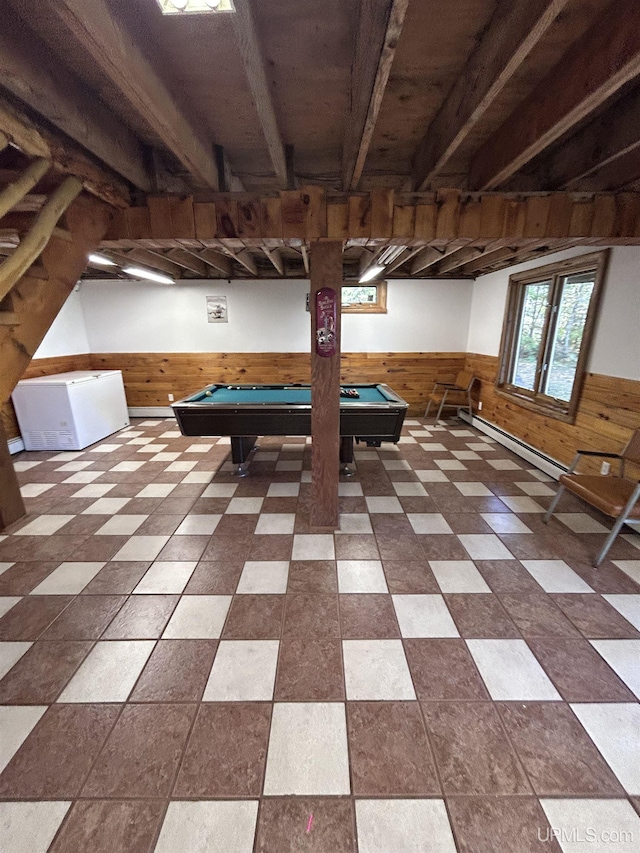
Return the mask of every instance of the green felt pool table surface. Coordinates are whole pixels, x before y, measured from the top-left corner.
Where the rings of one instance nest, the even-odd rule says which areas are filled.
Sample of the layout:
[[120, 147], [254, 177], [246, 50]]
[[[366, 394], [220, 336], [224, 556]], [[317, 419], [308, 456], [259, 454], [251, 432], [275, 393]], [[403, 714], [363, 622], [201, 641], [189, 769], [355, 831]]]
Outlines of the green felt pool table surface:
[[[212, 403], [230, 405], [257, 405], [264, 404], [287, 405], [311, 405], [311, 390], [309, 386], [283, 386], [258, 386], [252, 387], [224, 386], [213, 386], [198, 393], [189, 398], [189, 402], [200, 403]], [[369, 403], [385, 404], [393, 401], [374, 385], [342, 385], [346, 390], [354, 388], [358, 393], [358, 397], [340, 397], [340, 405]]]

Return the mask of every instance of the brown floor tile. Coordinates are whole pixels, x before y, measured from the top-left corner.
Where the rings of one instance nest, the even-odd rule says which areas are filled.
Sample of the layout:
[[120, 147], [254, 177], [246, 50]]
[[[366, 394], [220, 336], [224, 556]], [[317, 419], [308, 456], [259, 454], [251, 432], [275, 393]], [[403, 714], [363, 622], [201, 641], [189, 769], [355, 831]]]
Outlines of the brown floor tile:
[[[557, 546], [557, 538], [545, 537], [535, 534], [528, 534], [499, 534], [499, 537], [511, 553], [519, 560], [534, 560], [561, 559], [561, 553]], [[529, 524], [529, 514], [520, 515], [525, 524]]]
[[[437, 506], [433, 498], [426, 496], [399, 496], [400, 503], [405, 513], [433, 513], [438, 511]], [[393, 472], [395, 475], [403, 472]], [[393, 482], [398, 482], [395, 477]], [[405, 472], [409, 474], [410, 472]]]
[[219, 535], [219, 529], [211, 538], [201, 557], [203, 561], [241, 562], [244, 563], [248, 558], [251, 546], [251, 536], [225, 536]]
[[365, 498], [360, 496], [339, 496], [338, 505], [339, 513], [365, 513], [368, 511]]
[[217, 647], [217, 641], [201, 640], [165, 640], [157, 643], [146, 665], [141, 674], [130, 698], [131, 702], [196, 702], [201, 699], [211, 668]]
[[391, 598], [389, 594], [341, 594], [339, 600], [341, 635], [345, 639], [375, 639], [396, 638], [401, 637]]
[[214, 534], [213, 539], [224, 536], [241, 537], [252, 537], [259, 517], [257, 513], [255, 514], [232, 514], [224, 515], [220, 521]]
[[422, 552], [421, 559], [434, 560], [468, 560], [469, 556], [467, 552], [456, 535], [445, 534], [439, 535], [431, 535], [421, 534], [416, 537], [420, 544]]
[[[288, 578], [288, 593], [336, 593], [338, 588], [336, 562], [332, 560], [319, 560], [317, 561], [291, 561]], [[335, 537], [340, 540], [343, 537]]]
[[[598, 568], [594, 568], [590, 563], [580, 562], [570, 557], [564, 558], [569, 566], [595, 591], [602, 594], [640, 594], [640, 584], [636, 584], [629, 576], [611, 563], [612, 556], [610, 551], [607, 559]], [[635, 554], [626, 557], [626, 559], [638, 559], [638, 550], [634, 548]]]
[[470, 512], [462, 513], [447, 512], [445, 516], [447, 522], [455, 534], [492, 534], [493, 530], [479, 514]]
[[456, 639], [404, 639], [404, 647], [417, 695], [420, 700], [487, 700], [489, 696], [464, 641]]
[[127, 704], [124, 709], [103, 748], [83, 788], [83, 797], [167, 797], [170, 791], [196, 710], [197, 705], [141, 705]]
[[34, 561], [30, 562], [17, 562], [0, 576], [0, 595], [5, 596], [26, 595], [56, 569], [60, 561], [47, 561], [43, 562]]
[[525, 638], [534, 637], [552, 637], [579, 638], [579, 633], [556, 605], [550, 596], [544, 593], [527, 595], [513, 594], [499, 594], [500, 601]]
[[74, 596], [52, 595], [35, 595], [25, 597], [20, 601], [0, 619], [0, 641], [35, 641], [70, 603]]
[[523, 764], [534, 789], [539, 796], [563, 796], [582, 795], [597, 796], [624, 795], [622, 787], [569, 707], [563, 703], [534, 702], [526, 703], [495, 703], [510, 739]]
[[150, 566], [152, 562], [128, 562], [108, 562], [82, 591], [82, 595], [130, 594]]
[[157, 801], [79, 801], [74, 803], [53, 845], [50, 849], [50, 853], [117, 853], [147, 853], [151, 848], [165, 810], [165, 802]]
[[338, 595], [300, 594], [287, 594], [286, 599], [286, 608], [284, 624], [282, 633], [283, 637], [293, 637], [336, 638], [340, 636], [340, 629], [338, 613]]
[[377, 537], [386, 534], [396, 537], [403, 536], [412, 536], [414, 533], [413, 529], [405, 514], [399, 513], [372, 513], [370, 517], [374, 532]]
[[494, 593], [542, 593], [542, 589], [520, 562], [515, 560], [475, 561], [476, 566]]
[[149, 516], [140, 526], [136, 531], [136, 535], [172, 535], [183, 520], [184, 515], [165, 515], [158, 513]]
[[134, 595], [129, 598], [103, 635], [102, 639], [156, 639], [160, 637], [179, 600], [179, 595]]
[[[421, 538], [412, 532], [409, 534], [396, 534], [384, 532], [375, 534], [381, 559], [388, 560], [420, 561], [424, 559], [424, 550], [421, 545]], [[444, 538], [438, 535], [437, 539]]]
[[191, 576], [184, 592], [190, 595], [234, 595], [243, 569], [243, 562], [213, 561], [200, 561]]
[[297, 509], [298, 497], [265, 497], [261, 509], [261, 513], [295, 513]]
[[[68, 559], [75, 561], [109, 561], [128, 540], [128, 536], [103, 536], [95, 535], [90, 537], [79, 546], [73, 550], [71, 555]], [[102, 516], [104, 522], [106, 517]]]
[[280, 653], [276, 678], [274, 700], [300, 702], [304, 701], [321, 702], [331, 702], [344, 701], [345, 694], [342, 661], [342, 648], [340, 639], [300, 637], [292, 637], [281, 640]]
[[254, 535], [251, 540], [251, 548], [249, 554], [249, 560], [289, 560], [291, 556], [293, 541], [293, 535], [287, 535], [269, 534], [267, 535]]
[[446, 800], [454, 833], [460, 853], [495, 853], [499, 851], [514, 853], [561, 853], [545, 814], [537, 799], [533, 797], [456, 797]]
[[225, 639], [279, 639], [281, 634], [285, 595], [236, 595], [232, 602], [222, 636]]
[[71, 559], [71, 555], [82, 543], [86, 537], [56, 535], [48, 536], [28, 536], [11, 536], [0, 544], [0, 561], [56, 561], [60, 562]]
[[270, 703], [233, 703], [201, 704], [173, 792], [174, 798], [187, 797], [257, 797], [261, 793], [270, 727], [271, 707]]
[[520, 638], [520, 633], [502, 606], [497, 596], [493, 594], [465, 594], [457, 593], [444, 595], [446, 603], [460, 633], [464, 638]]
[[87, 705], [83, 704], [72, 705], [60, 704], [49, 708], [8, 765], [0, 778], [0, 799], [47, 799], [58, 800], [71, 799], [78, 795], [84, 780], [119, 714], [121, 706], [102, 704]]
[[542, 639], [531, 639], [527, 643], [556, 687], [566, 702], [623, 702], [636, 701], [634, 696], [593, 647], [585, 639], [570, 639], [553, 638], [548, 640]]
[[551, 596], [554, 601], [582, 634], [589, 639], [626, 638], [631, 639], [640, 637], [640, 633], [620, 614], [605, 600], [598, 595], [587, 594], [560, 594]]
[[190, 561], [199, 560], [209, 542], [210, 536], [201, 536], [181, 535], [179, 536], [172, 536], [157, 557], [157, 561]]
[[354, 794], [358, 796], [437, 796], [441, 793], [418, 702], [348, 702], [347, 707], [347, 724]]
[[448, 703], [422, 703], [423, 714], [445, 795], [462, 794], [525, 794], [531, 791], [522, 767], [506, 735], [494, 706], [490, 703], [478, 702]]
[[42, 635], [41, 640], [85, 640], [98, 639], [125, 602], [126, 596], [96, 595], [77, 596]]
[[31, 704], [42, 705], [54, 703], [93, 645], [91, 642], [36, 642], [19, 660], [0, 682], [0, 704]]
[[440, 589], [434, 576], [426, 560], [416, 561], [390, 560], [383, 560], [383, 568], [390, 594], [440, 594]]
[[379, 559], [380, 557], [377, 541], [375, 536], [370, 534], [363, 534], [359, 535], [351, 534], [340, 534], [335, 537], [335, 547], [336, 559]]
[[[303, 797], [271, 798], [264, 798], [261, 803], [257, 830], [256, 853], [349, 853], [356, 853], [355, 824], [352, 801], [346, 798], [331, 798], [327, 799]], [[308, 834], [307, 832], [310, 816], [314, 816]]]

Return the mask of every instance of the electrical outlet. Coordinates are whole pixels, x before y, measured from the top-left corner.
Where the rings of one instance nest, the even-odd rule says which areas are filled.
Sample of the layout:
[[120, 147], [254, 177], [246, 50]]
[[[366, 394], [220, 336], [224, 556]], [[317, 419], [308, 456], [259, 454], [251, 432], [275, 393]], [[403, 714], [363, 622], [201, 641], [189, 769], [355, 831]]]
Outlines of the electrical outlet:
[[168, 395], [168, 400], [169, 402], [173, 402], [174, 400], [174, 394], [170, 393]]
[[481, 411], [483, 407], [483, 402], [481, 401], [479, 401], [477, 407], [479, 412], [480, 411]]
[[601, 464], [601, 474], [603, 475], [607, 475], [610, 473], [610, 469], [611, 467], [609, 462], [605, 461], [604, 460]]

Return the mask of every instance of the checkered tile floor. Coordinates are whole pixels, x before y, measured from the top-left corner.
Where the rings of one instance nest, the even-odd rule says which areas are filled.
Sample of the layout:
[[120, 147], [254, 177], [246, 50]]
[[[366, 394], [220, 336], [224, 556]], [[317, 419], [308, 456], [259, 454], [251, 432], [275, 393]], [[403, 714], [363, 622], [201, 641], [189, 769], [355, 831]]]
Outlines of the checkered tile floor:
[[[398, 446], [358, 449], [356, 477], [340, 484], [341, 530], [334, 535], [309, 534], [310, 443], [303, 438], [265, 438], [244, 480], [231, 476], [228, 439], [185, 439], [168, 420], [142, 421], [83, 452], [24, 453], [15, 459], [30, 515], [0, 536], [0, 847], [4, 853], [145, 853], [294, 853], [351, 853], [621, 851], [640, 850], [640, 535], [621, 535], [599, 570], [590, 567], [607, 531], [607, 522], [568, 495], [548, 527], [541, 521], [555, 484], [492, 441], [454, 420], [436, 428], [411, 419]], [[581, 846], [587, 830], [603, 843], [606, 832], [614, 844]]]

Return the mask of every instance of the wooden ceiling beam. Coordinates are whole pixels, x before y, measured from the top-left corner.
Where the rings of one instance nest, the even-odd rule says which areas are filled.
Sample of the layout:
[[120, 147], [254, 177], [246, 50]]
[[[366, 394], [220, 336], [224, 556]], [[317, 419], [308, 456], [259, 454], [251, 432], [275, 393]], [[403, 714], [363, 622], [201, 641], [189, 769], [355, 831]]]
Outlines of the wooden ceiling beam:
[[253, 275], [258, 277], [258, 270], [256, 260], [248, 249], [242, 249], [236, 252], [235, 252], [230, 249], [227, 250], [231, 259], [241, 265], [242, 267]]
[[206, 263], [190, 253], [188, 250], [175, 248], [168, 251], [165, 256], [171, 261], [187, 270], [196, 274], [203, 278], [209, 278], [209, 270]]
[[352, 70], [350, 115], [347, 122], [343, 154], [342, 180], [344, 190], [356, 189], [362, 174], [390, 73], [408, 5], [408, 0], [361, 0]]
[[217, 169], [211, 142], [201, 130], [195, 127], [182, 111], [152, 66], [126, 30], [113, 14], [105, 0], [40, 0], [89, 54], [96, 65], [107, 77], [153, 132], [196, 180], [206, 186], [218, 189]]
[[549, 146], [584, 120], [624, 86], [640, 74], [640, 3], [611, 4], [581, 39], [573, 45], [557, 65], [476, 154], [470, 165], [469, 184], [473, 189], [486, 190], [498, 187]]
[[221, 252], [218, 252], [212, 249], [207, 248], [199, 251], [198, 256], [212, 267], [222, 273], [225, 277], [230, 278], [232, 273], [232, 263], [229, 257]]
[[[0, 33], [0, 78], [5, 89], [124, 178], [143, 191], [150, 192], [152, 188], [145, 164], [144, 147], [131, 130], [115, 117], [113, 113], [88, 91], [85, 85], [51, 54], [43, 43], [30, 33], [22, 20], [18, 21], [5, 8]], [[25, 7], [25, 15], [28, 21], [28, 11]]]
[[488, 28], [479, 39], [476, 48], [429, 127], [417, 150], [413, 165], [413, 185], [418, 190], [425, 188], [445, 167], [518, 71], [570, 0], [500, 0]]
[[452, 254], [438, 265], [437, 270], [437, 274], [446, 274], [455, 271], [462, 267], [467, 263], [477, 258], [483, 254], [483, 249], [476, 247], [463, 247]]
[[262, 53], [249, 0], [234, 0], [235, 12], [233, 19], [243, 62], [257, 112], [275, 173], [282, 187], [287, 188], [287, 165], [284, 147], [275, 111], [272, 94], [267, 77]]
[[262, 249], [265, 255], [269, 260], [280, 275], [284, 275], [284, 262], [281, 254], [278, 248], [269, 248], [263, 245]]
[[410, 275], [416, 275], [443, 259], [444, 255], [443, 251], [430, 246], [429, 245], [416, 254], [410, 269]]
[[132, 261], [136, 264], [140, 264], [179, 279], [183, 277], [183, 267], [168, 259], [162, 254], [143, 249], [133, 249], [121, 256], [129, 265]]

